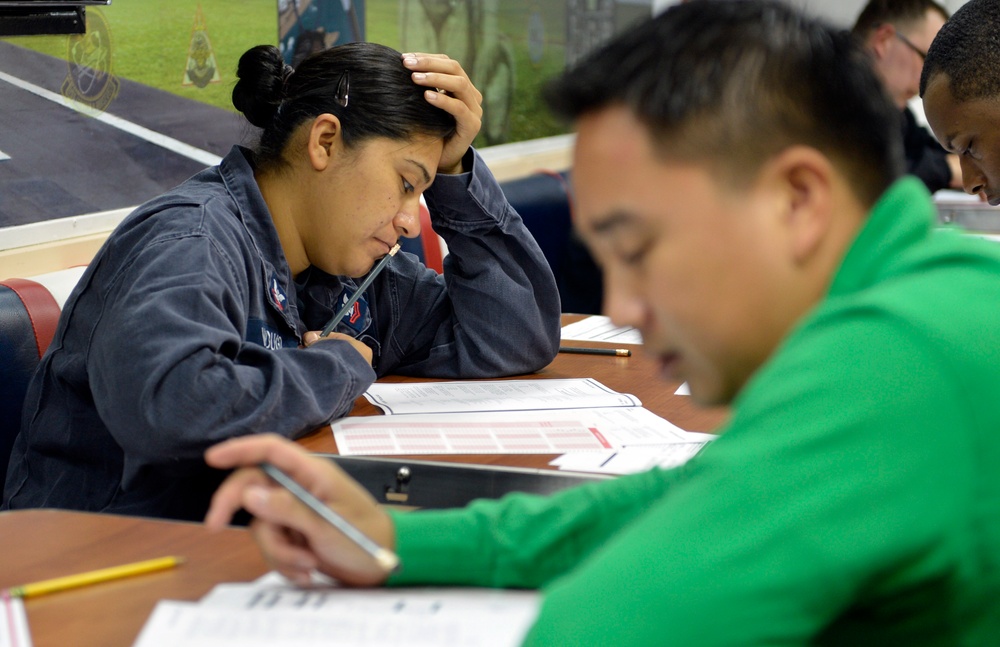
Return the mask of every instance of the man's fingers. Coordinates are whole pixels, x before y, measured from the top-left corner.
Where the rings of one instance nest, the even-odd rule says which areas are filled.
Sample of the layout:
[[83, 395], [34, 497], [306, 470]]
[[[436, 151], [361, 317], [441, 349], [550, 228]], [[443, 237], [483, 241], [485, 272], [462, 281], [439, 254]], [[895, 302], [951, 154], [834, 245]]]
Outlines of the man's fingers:
[[226, 527], [230, 522], [234, 514], [243, 507], [244, 491], [249, 487], [266, 483], [268, 479], [261, 471], [254, 469], [244, 469], [236, 472], [226, 479], [213, 495], [204, 521], [209, 528], [216, 530]]
[[258, 518], [251, 525], [251, 529], [260, 548], [269, 565], [282, 572], [297, 572], [307, 574], [319, 566], [318, 559], [308, 546], [292, 540], [287, 528], [272, 523]]
[[291, 441], [273, 434], [256, 434], [227, 440], [207, 450], [205, 456], [206, 461], [210, 466], [222, 469], [257, 466], [265, 462], [272, 464], [287, 474], [300, 484], [322, 498], [322, 494], [328, 491], [330, 480], [338, 481], [343, 478], [338, 469], [331, 463], [311, 455], [305, 449]]

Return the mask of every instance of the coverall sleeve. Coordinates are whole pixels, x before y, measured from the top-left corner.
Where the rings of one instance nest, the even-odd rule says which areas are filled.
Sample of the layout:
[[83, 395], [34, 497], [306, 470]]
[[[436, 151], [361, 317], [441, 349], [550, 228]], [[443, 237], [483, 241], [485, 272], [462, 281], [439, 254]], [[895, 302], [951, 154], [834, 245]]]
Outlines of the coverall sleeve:
[[469, 172], [454, 176], [439, 176], [425, 195], [435, 229], [448, 245], [443, 277], [423, 267], [411, 257], [390, 264], [394, 269], [380, 285], [377, 318], [384, 345], [377, 372], [381, 375], [389, 373], [447, 378], [491, 377], [534, 372], [549, 364], [558, 350], [561, 306], [554, 276], [542, 252], [521, 219], [507, 201], [482, 159], [471, 149], [466, 159]]
[[245, 341], [248, 302], [244, 262], [227, 255], [208, 236], [188, 235], [156, 242], [137, 253], [115, 276], [92, 338], [87, 369], [95, 406], [127, 456], [146, 457], [152, 461], [168, 455], [179, 464], [200, 464], [203, 451], [210, 445], [230, 437], [264, 430], [295, 438], [350, 410], [356, 397], [374, 380], [374, 370], [345, 342], [331, 341], [305, 348], [270, 349]]

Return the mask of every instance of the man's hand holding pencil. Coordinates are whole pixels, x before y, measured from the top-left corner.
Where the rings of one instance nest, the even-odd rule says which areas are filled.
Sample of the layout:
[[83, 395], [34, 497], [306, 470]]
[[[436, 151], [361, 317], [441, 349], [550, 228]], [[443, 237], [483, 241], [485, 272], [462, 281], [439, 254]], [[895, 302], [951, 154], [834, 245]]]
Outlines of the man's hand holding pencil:
[[209, 449], [205, 455], [207, 464], [220, 469], [239, 468], [220, 487], [215, 494], [205, 520], [209, 528], [220, 529], [227, 525], [236, 511], [242, 508], [255, 516], [251, 528], [265, 558], [274, 569], [296, 583], [307, 584], [311, 581], [311, 571], [316, 570], [347, 584], [369, 586], [383, 583], [389, 575], [385, 560], [376, 557], [358, 541], [312, 510], [290, 491], [270, 477], [257, 466], [264, 464], [272, 465], [289, 477], [328, 508], [332, 515], [351, 526], [380, 548], [380, 555], [391, 555], [395, 548], [395, 528], [391, 519], [370, 494], [331, 462], [311, 455], [293, 442], [272, 434], [246, 436], [226, 441]]

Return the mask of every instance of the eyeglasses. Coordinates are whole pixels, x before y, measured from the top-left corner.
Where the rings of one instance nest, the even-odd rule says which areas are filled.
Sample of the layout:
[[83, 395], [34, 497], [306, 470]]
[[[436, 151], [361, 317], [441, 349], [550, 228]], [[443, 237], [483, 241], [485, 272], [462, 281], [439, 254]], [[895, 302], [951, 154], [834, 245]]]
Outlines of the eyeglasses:
[[349, 70], [345, 70], [342, 75], [338, 83], [335, 96], [335, 101], [341, 106], [346, 108], [349, 101], [350, 79]]
[[915, 45], [907, 38], [901, 34], [897, 30], [894, 35], [909, 48], [918, 55], [919, 55], [922, 60], [926, 60], [927, 52], [919, 48]]

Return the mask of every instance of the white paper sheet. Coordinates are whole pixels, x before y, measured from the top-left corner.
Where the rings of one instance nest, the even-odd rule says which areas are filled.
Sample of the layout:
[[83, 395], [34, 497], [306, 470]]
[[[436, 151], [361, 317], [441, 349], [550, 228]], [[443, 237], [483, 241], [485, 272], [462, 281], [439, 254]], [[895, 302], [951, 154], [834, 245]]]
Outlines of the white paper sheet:
[[594, 315], [562, 327], [561, 332], [561, 340], [601, 341], [622, 344], [642, 344], [641, 332], [631, 327], [618, 327], [613, 325], [609, 317], [598, 315]]
[[944, 189], [934, 193], [933, 198], [934, 202], [939, 205], [944, 204], [959, 203], [980, 204], [985, 207], [988, 203], [984, 203], [978, 194], [968, 194], [963, 191], [948, 189]]
[[635, 396], [617, 393], [592, 378], [562, 379], [428, 382], [399, 384], [373, 383], [364, 394], [367, 400], [384, 411], [386, 415], [429, 413], [443, 413], [609, 407], [641, 406], [641, 402]]
[[415, 414], [391, 416], [349, 417], [335, 422], [332, 427], [340, 455], [443, 454], [473, 454], [560, 453], [582, 451], [598, 451], [636, 445], [688, 442], [704, 435], [688, 432], [641, 407], [606, 407], [608, 408], [434, 414]]
[[710, 441], [677, 443], [657, 446], [634, 446], [618, 450], [594, 453], [574, 453], [566, 454], [552, 461], [551, 465], [558, 466], [561, 470], [619, 475], [642, 472], [658, 466], [665, 469], [679, 466], [691, 459]]
[[22, 598], [12, 598], [6, 595], [0, 595], [0, 647], [32, 647], [32, 642], [26, 614]]
[[316, 647], [333, 645], [353, 647], [376, 647], [463, 645], [474, 647], [512, 647], [520, 643], [537, 614], [538, 598], [536, 592], [481, 589], [346, 589], [330, 588], [301, 591], [292, 587], [231, 584], [221, 585], [200, 603], [160, 601], [133, 647], [227, 647], [231, 645], [243, 647]]

